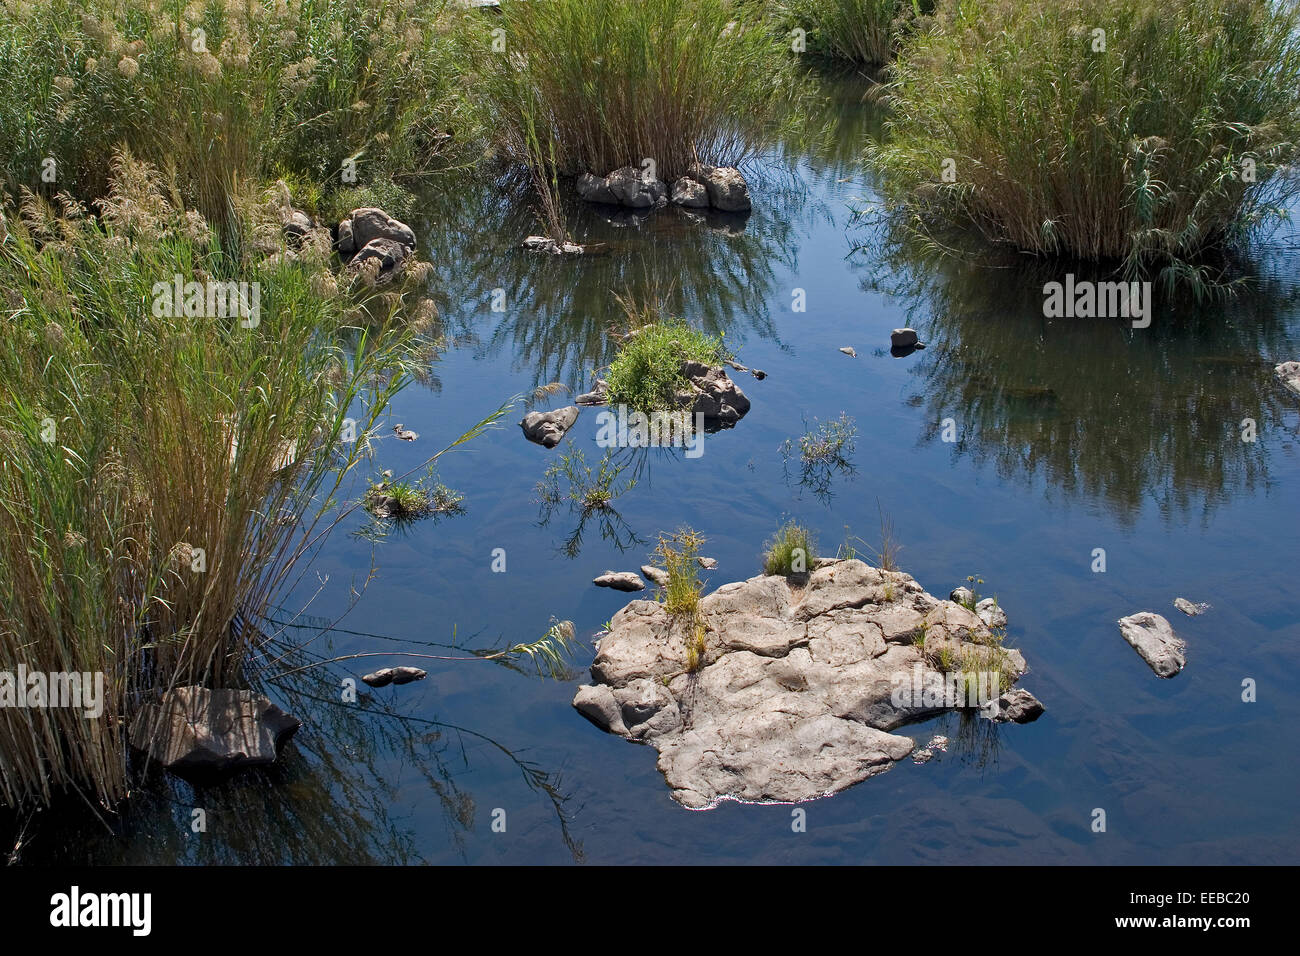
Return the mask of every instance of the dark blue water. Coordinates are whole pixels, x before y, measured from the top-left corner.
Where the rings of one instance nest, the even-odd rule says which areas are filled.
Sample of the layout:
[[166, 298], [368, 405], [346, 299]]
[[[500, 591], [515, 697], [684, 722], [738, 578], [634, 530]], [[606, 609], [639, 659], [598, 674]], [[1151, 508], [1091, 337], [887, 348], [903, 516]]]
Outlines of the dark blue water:
[[[1300, 356], [1296, 261], [1284, 236], [1257, 252], [1258, 288], [1223, 306], [1160, 308], [1147, 331], [1109, 320], [1043, 319], [1042, 274], [998, 261], [932, 263], [895, 246], [852, 211], [873, 194], [853, 155], [877, 120], [850, 82], [827, 87], [836, 140], [804, 153], [776, 148], [751, 170], [755, 210], [748, 220], [697, 221], [670, 209], [641, 222], [609, 221], [588, 207], [568, 210], [577, 239], [612, 243], [607, 256], [558, 262], [519, 251], [517, 242], [536, 228], [526, 195], [504, 183], [481, 183], [429, 196], [417, 214], [450, 344], [421, 383], [400, 394], [390, 419], [422, 433], [418, 442], [382, 441], [374, 467], [404, 472], [510, 397], [556, 380], [582, 392], [614, 352], [606, 331], [621, 320], [614, 294], [659, 295], [687, 319], [719, 332], [765, 380], [736, 375], [754, 408], [735, 429], [709, 436], [698, 460], [651, 451], [607, 526], [592, 520], [566, 555], [579, 518], [562, 511], [540, 525], [535, 486], [557, 454], [523, 440], [518, 405], [503, 427], [442, 458], [439, 479], [465, 493], [465, 514], [412, 525], [372, 547], [351, 521], [332, 536], [295, 599], [317, 618], [344, 616], [374, 561], [375, 576], [336, 627], [377, 636], [289, 630], [323, 656], [392, 649], [463, 654], [401, 641], [485, 647], [538, 639], [553, 618], [572, 620], [582, 641], [571, 680], [550, 681], [484, 661], [428, 662], [427, 681], [375, 692], [369, 710], [339, 703], [339, 675], [365, 673], [367, 660], [278, 682], [278, 696], [307, 721], [281, 768], [205, 791], [163, 784], [134, 798], [111, 837], [89, 826], [75, 840], [49, 837], [33, 855], [120, 861], [370, 862], [1295, 863], [1300, 856], [1294, 728], [1300, 721], [1296, 571], [1300, 566], [1300, 406], [1271, 380], [1274, 363]], [[1011, 616], [1007, 644], [1021, 649], [1032, 668], [1022, 683], [1048, 707], [1036, 724], [998, 728], [949, 717], [905, 729], [923, 745], [934, 732], [952, 737], [950, 750], [924, 766], [906, 762], [841, 794], [806, 805], [807, 833], [792, 833], [790, 807], [729, 804], [691, 813], [671, 801], [651, 750], [599, 732], [569, 706], [593, 654], [589, 640], [627, 599], [589, 584], [595, 574], [645, 563], [658, 533], [689, 525], [707, 537], [711, 587], [757, 574], [764, 540], [791, 515], [813, 528], [825, 553], [852, 535], [877, 545], [881, 511], [892, 518], [903, 568], [938, 595], [977, 574]], [[857, 423], [853, 463], [817, 495], [782, 458], [782, 443], [843, 412]], [[1117, 618], [1146, 608], [1166, 615], [1189, 644], [1186, 670], [1161, 682], [1118, 634]], [[911, 323], [930, 347], [900, 360], [888, 354], [889, 330]], [[586, 409], [568, 437], [596, 464], [596, 414]], [[1193, 620], [1172, 609], [1178, 595], [1214, 606]], [[209, 833], [189, 834], [191, 806], [209, 808]], [[1240, 441], [1244, 418], [1257, 422], [1258, 441]], [[1094, 808], [1106, 810], [1107, 832], [1091, 831]], [[1094, 548], [1106, 549], [1106, 573], [1092, 572]], [[494, 548], [506, 550], [506, 573], [492, 572]], [[1257, 703], [1240, 699], [1246, 678], [1257, 682]], [[942, 441], [943, 419], [953, 418], [958, 441]], [[505, 311], [492, 311], [493, 289], [505, 289]]]

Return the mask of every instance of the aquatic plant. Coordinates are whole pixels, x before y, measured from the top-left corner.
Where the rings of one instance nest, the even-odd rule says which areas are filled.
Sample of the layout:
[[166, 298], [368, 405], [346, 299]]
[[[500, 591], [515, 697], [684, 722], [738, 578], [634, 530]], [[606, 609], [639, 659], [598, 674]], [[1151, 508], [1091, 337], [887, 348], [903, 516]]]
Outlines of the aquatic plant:
[[930, 0], [922, 3], [917, 0], [772, 0], [773, 13], [783, 28], [804, 30], [807, 51], [868, 66], [876, 66], [886, 63], [890, 58], [898, 33], [908, 20], [932, 8]]
[[789, 481], [791, 460], [797, 456], [798, 460], [799, 485], [810, 489], [817, 497], [826, 498], [830, 496], [830, 485], [835, 474], [843, 472], [851, 475], [855, 470], [851, 460], [855, 447], [857, 431], [855, 419], [842, 412], [837, 419], [807, 427], [796, 443], [793, 439], [788, 439], [780, 446], [785, 474]]
[[688, 390], [690, 382], [682, 370], [683, 361], [693, 361], [716, 367], [734, 355], [725, 347], [723, 333], [714, 335], [695, 328], [677, 317], [632, 328], [607, 372], [609, 405], [623, 405], [645, 413], [676, 408], [674, 397], [678, 391]]
[[1201, 291], [1217, 282], [1213, 259], [1244, 244], [1261, 224], [1277, 216], [1300, 185], [1286, 170], [1300, 154], [1300, 5], [1246, 0], [1172, 0], [1155, 8], [1122, 0], [1067, 0], [1047, 5], [996, 0], [940, 0], [934, 16], [903, 41], [887, 90], [892, 112], [885, 137], [868, 147], [868, 160], [882, 174], [887, 203], [906, 227], [933, 241], [944, 224], [970, 225], [990, 239], [1030, 253], [1107, 262], [1130, 277], [1157, 277], [1170, 289], [1184, 284]]
[[674, 628], [681, 632], [686, 646], [686, 669], [693, 672], [701, 666], [704, 660], [707, 629], [699, 609], [703, 585], [699, 578], [699, 552], [705, 539], [693, 529], [683, 528], [672, 534], [660, 534], [655, 553], [668, 574], [668, 583], [662, 588], [661, 599], [664, 608], [672, 619]]
[[104, 157], [123, 145], [145, 160], [170, 169], [183, 197], [214, 223], [227, 224], [229, 198], [239, 185], [279, 176], [344, 191], [352, 185], [420, 175], [435, 168], [470, 122], [461, 79], [465, 45], [453, 39], [468, 14], [445, 0], [261, 0], [183, 5], [161, 0], [131, 0], [89, 8], [73, 0], [38, 0], [0, 7], [0, 185], [49, 183], [84, 200], [100, 197], [108, 187]]
[[817, 557], [815, 540], [809, 530], [792, 519], [783, 525], [765, 545], [763, 566], [765, 574], [774, 575], [788, 575], [796, 573], [808, 573]]
[[[96, 220], [67, 195], [55, 207], [27, 192], [0, 245], [0, 323], [10, 347], [0, 351], [0, 660], [38, 672], [104, 674], [103, 715], [97, 720], [63, 708], [0, 708], [0, 801], [47, 803], [57, 790], [74, 788], [108, 806], [126, 792], [125, 729], [141, 702], [178, 683], [238, 687], [259, 633], [255, 625], [272, 600], [292, 589], [327, 533], [360, 502], [344, 501], [347, 477], [366, 456], [388, 399], [411, 377], [412, 333], [396, 316], [400, 301], [381, 311], [391, 320], [366, 329], [350, 324], [359, 301], [318, 280], [325, 251], [306, 243], [298, 259], [264, 258], [251, 241], [237, 244], [249, 258], [231, 258], [199, 215], [174, 204], [156, 171], [122, 154], [113, 163], [113, 178]], [[211, 290], [245, 283], [255, 309], [210, 310]], [[504, 408], [448, 447], [470, 439], [506, 412]], [[382, 298], [360, 289], [361, 305]]]
[[795, 112], [784, 108], [792, 95], [794, 74], [786, 42], [765, 28], [761, 13], [727, 0], [549, 0], [545, 3], [503, 0], [501, 7], [502, 37], [494, 50], [485, 36], [486, 61], [481, 67], [498, 137], [506, 153], [521, 162], [528, 157], [551, 158], [561, 173], [593, 172], [601, 176], [624, 165], [640, 168], [649, 160], [658, 179], [672, 180], [698, 162], [732, 166], [752, 155], [772, 129], [798, 120]]

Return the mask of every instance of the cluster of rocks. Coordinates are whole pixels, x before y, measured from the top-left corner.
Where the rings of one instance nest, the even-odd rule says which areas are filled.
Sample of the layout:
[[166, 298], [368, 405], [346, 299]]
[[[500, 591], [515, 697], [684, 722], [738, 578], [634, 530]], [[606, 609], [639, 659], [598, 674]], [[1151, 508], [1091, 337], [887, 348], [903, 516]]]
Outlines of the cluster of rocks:
[[348, 218], [342, 220], [334, 231], [335, 247], [348, 262], [348, 268], [359, 272], [370, 259], [378, 261], [377, 282], [388, 281], [401, 270], [416, 247], [416, 236], [409, 226], [390, 216], [384, 210], [374, 207], [362, 207], [352, 211]]
[[587, 172], [578, 177], [577, 186], [578, 195], [587, 201], [638, 209], [662, 208], [670, 202], [685, 208], [712, 208], [725, 212], [748, 212], [752, 208], [748, 186], [743, 176], [736, 168], [700, 165], [673, 181], [671, 187], [662, 180], [649, 176], [636, 167], [628, 166], [617, 169], [602, 177]]
[[[698, 621], [704, 624], [704, 644], [696, 671], [687, 671], [688, 640], [695, 640], [696, 623], [676, 620], [656, 601], [634, 600], [617, 613], [598, 643], [590, 684], [579, 687], [572, 704], [601, 729], [657, 748], [659, 767], [677, 801], [701, 809], [724, 799], [766, 802], [807, 800], [836, 792], [891, 767], [914, 751], [913, 739], [890, 732], [901, 725], [971, 704], [948, 692], [958, 682], [950, 663], [964, 661], [969, 673], [987, 666], [1015, 681], [1027, 670], [1024, 658], [1015, 649], [1001, 648], [981, 618], [960, 604], [931, 596], [908, 574], [884, 571], [851, 559], [819, 561], [813, 573], [800, 577], [764, 575], [725, 585], [700, 600]], [[1033, 720], [1043, 709], [1027, 691], [990, 692], [981, 712], [992, 720]]]
[[248, 690], [215, 689], [187, 685], [170, 688], [159, 701], [147, 703], [134, 720], [129, 735], [131, 745], [165, 768], [181, 775], [219, 774], [252, 766], [263, 766], [274, 762], [283, 744], [301, 726], [298, 719], [286, 713], [267, 698]]

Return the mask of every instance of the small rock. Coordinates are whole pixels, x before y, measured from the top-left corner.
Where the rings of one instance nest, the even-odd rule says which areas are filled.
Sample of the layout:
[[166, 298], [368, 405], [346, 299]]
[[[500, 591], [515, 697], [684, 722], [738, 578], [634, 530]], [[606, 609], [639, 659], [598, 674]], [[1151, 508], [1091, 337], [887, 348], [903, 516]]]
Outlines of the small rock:
[[650, 565], [644, 565], [640, 567], [643, 576], [654, 584], [660, 587], [666, 587], [669, 582], [669, 576], [667, 571]]
[[364, 207], [353, 210], [349, 218], [353, 240], [357, 248], [364, 249], [373, 239], [384, 239], [414, 249], [417, 245], [415, 233], [409, 226], [393, 218], [381, 209], [373, 207]]
[[718, 563], [716, 559], [709, 557], [697, 556], [697, 562], [702, 569], [710, 570], [717, 569]]
[[625, 592], [643, 591], [646, 587], [644, 580], [632, 572], [619, 572], [607, 571], [592, 580], [594, 585], [602, 587], [606, 587]]
[[705, 208], [710, 205], [710, 201], [707, 188], [702, 181], [686, 176], [677, 179], [673, 184], [671, 192], [671, 201], [675, 204], [690, 208]]
[[850, 347], [842, 347], [838, 350], [853, 358], [857, 357], [856, 351], [853, 347], [849, 346]]
[[975, 600], [975, 596], [972, 590], [963, 586], [959, 586], [950, 593], [949, 600], [967, 607], [974, 605]]
[[414, 441], [419, 437], [417, 433], [409, 429], [405, 429], [403, 423], [397, 423], [394, 427], [394, 432], [397, 438], [404, 441]]
[[1177, 637], [1167, 619], [1153, 612], [1145, 611], [1118, 620], [1123, 637], [1143, 658], [1160, 678], [1171, 678], [1181, 671], [1185, 665], [1185, 642]]
[[568, 406], [563, 408], [544, 413], [533, 411], [526, 414], [519, 424], [528, 440], [552, 449], [560, 442], [579, 416], [581, 410], [576, 406]]
[[376, 238], [365, 244], [350, 261], [349, 268], [356, 270], [366, 261], [373, 258], [380, 260], [380, 277], [390, 275], [407, 259], [410, 249], [401, 243], [387, 238]]
[[575, 399], [575, 404], [592, 406], [605, 404], [607, 399], [607, 382], [602, 379], [597, 379], [595, 387], [589, 392], [578, 395]]
[[729, 212], [748, 212], [751, 208], [751, 201], [747, 184], [742, 174], [734, 167], [705, 167], [699, 167], [692, 173], [692, 177], [703, 179], [708, 193], [710, 204], [717, 209]]
[[708, 422], [725, 426], [732, 426], [750, 410], [751, 402], [721, 367], [711, 367], [703, 363], [686, 360], [681, 363], [681, 371], [690, 382], [690, 390], [676, 394], [677, 405], [692, 415], [699, 413]]
[[891, 333], [891, 346], [895, 348], [901, 348], [914, 347], [918, 345], [918, 337], [916, 331], [910, 328], [903, 328], [901, 329], [894, 329]]
[[419, 668], [408, 666], [399, 666], [391, 668], [392, 674], [392, 683], [396, 685], [401, 685], [416, 681], [425, 679], [427, 676], [427, 671]]
[[993, 598], [986, 598], [976, 603], [975, 612], [989, 629], [1001, 629], [1007, 627], [1008, 621], [1006, 613]]
[[523, 247], [532, 251], [561, 255], [582, 255], [586, 250], [584, 246], [568, 241], [558, 242], [552, 238], [541, 236], [529, 236], [523, 242]]
[[316, 227], [315, 221], [303, 211], [291, 208], [287, 208], [281, 212], [282, 230], [285, 236], [292, 241], [299, 241]]
[[1191, 602], [1186, 599], [1179, 597], [1174, 600], [1174, 606], [1180, 611], [1189, 616], [1197, 616], [1209, 609], [1211, 605], [1204, 603], [1195, 603]]
[[619, 204], [632, 209], [645, 209], [663, 206], [667, 201], [667, 187], [662, 181], [644, 176], [641, 170], [628, 166], [613, 171], [605, 177], [605, 182]]
[[286, 713], [264, 696], [246, 690], [206, 688], [186, 685], [169, 689], [159, 703], [146, 703], [131, 726], [130, 741], [133, 747], [146, 752], [166, 769], [182, 774], [222, 772], [274, 762], [282, 745], [301, 726], [300, 721]]
[[393, 668], [384, 668], [363, 676], [362, 681], [372, 687], [381, 687], [386, 686], [392, 683], [395, 675]]
[[1045, 710], [1044, 706], [1028, 691], [1022, 688], [1017, 688], [1003, 694], [995, 700], [988, 703], [981, 711], [981, 715], [996, 722], [1028, 723], [1037, 719]]
[[336, 246], [340, 252], [349, 255], [355, 252], [357, 248], [355, 238], [353, 233], [351, 220], [344, 220], [339, 223], [338, 230], [338, 236], [336, 242]]
[[606, 179], [588, 172], [580, 175], [577, 181], [577, 191], [580, 197], [586, 201], [617, 205], [619, 201]]
[[1300, 395], [1300, 361], [1288, 361], [1275, 366], [1275, 374], [1281, 383], [1294, 394]]

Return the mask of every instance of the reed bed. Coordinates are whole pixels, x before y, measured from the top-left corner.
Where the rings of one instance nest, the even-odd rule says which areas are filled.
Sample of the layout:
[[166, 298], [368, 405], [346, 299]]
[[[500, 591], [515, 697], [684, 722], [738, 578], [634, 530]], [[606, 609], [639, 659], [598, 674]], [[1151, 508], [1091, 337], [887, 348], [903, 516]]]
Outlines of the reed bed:
[[904, 41], [887, 91], [893, 110], [884, 138], [868, 149], [868, 159], [883, 176], [885, 196], [902, 221], [929, 239], [943, 223], [971, 224], [991, 239], [1030, 253], [1112, 263], [1129, 276], [1156, 276], [1168, 286], [1213, 287], [1219, 275], [1208, 263], [1243, 244], [1287, 203], [1300, 181], [1287, 172], [1297, 159], [1300, 122], [1300, 9], [1295, 2], [1259, 3], [1252, 0], [1172, 0], [1154, 7], [1125, 0], [1070, 0], [1049, 4], [991, 0], [941, 0], [934, 15]]
[[772, 0], [773, 13], [784, 30], [791, 31], [797, 28], [805, 31], [803, 38], [808, 52], [869, 67], [879, 66], [889, 61], [901, 32], [911, 20], [932, 6], [931, 0], [922, 3], [918, 0]]
[[[305, 244], [296, 261], [267, 257], [249, 237], [244, 260], [230, 257], [201, 217], [172, 203], [163, 179], [148, 166], [121, 155], [96, 218], [66, 195], [54, 206], [28, 192], [0, 232], [0, 325], [7, 347], [0, 351], [0, 671], [103, 673], [106, 691], [102, 718], [57, 708], [0, 708], [0, 801], [11, 804], [48, 803], [61, 790], [74, 790], [97, 804], [111, 804], [127, 792], [125, 729], [140, 702], [173, 685], [242, 686], [242, 666], [259, 633], [248, 625], [294, 584], [310, 555], [349, 507], [339, 496], [346, 476], [365, 456], [388, 398], [409, 379], [416, 350], [393, 293], [342, 295], [328, 279], [329, 241]], [[165, 314], [158, 292], [178, 275], [190, 279], [260, 282], [257, 315]], [[239, 221], [256, 222], [253, 209]]]

